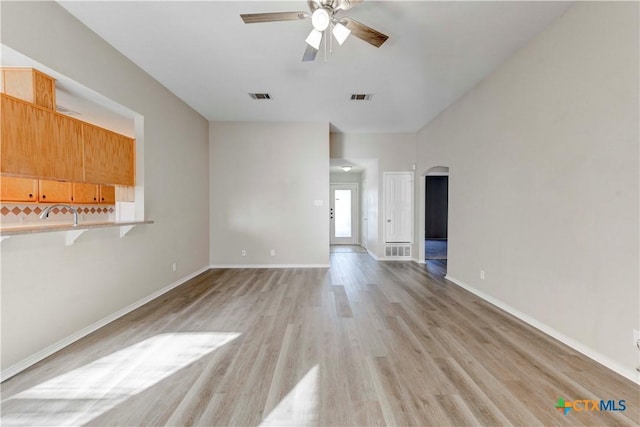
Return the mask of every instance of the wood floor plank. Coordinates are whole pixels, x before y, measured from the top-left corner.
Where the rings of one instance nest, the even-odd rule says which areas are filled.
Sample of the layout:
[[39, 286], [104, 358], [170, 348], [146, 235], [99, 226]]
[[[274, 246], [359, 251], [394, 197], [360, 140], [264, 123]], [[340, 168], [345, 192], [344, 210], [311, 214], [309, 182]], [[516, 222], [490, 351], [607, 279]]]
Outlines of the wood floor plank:
[[[616, 426], [637, 425], [640, 414], [640, 387], [442, 278], [447, 261], [429, 261], [425, 267], [411, 262], [376, 262], [366, 252], [331, 253], [331, 269], [211, 269], [2, 383], [1, 421], [3, 425], [55, 425], [130, 426], [134, 425], [245, 426], [348, 426], [413, 425], [417, 426], [572, 425]], [[558, 398], [573, 399], [624, 399], [628, 403], [626, 412], [572, 411], [565, 415], [554, 407]]]

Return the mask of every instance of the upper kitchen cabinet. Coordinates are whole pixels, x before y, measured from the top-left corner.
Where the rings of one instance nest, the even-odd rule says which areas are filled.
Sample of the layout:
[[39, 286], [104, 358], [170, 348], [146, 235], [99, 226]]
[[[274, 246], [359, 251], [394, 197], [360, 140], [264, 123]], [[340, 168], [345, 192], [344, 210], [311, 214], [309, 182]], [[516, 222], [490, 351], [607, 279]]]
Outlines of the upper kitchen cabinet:
[[83, 132], [84, 172], [84, 181], [105, 184], [131, 186], [135, 185], [135, 140], [99, 127], [84, 123], [82, 124]]
[[73, 202], [73, 188], [71, 182], [44, 180], [39, 180], [39, 202], [50, 203], [69, 203]]
[[37, 202], [39, 198], [38, 185], [38, 180], [36, 179], [0, 176], [0, 201], [15, 202]]
[[135, 186], [135, 140], [108, 130], [56, 112], [55, 87], [54, 79], [34, 69], [0, 68], [1, 115], [0, 172], [6, 175], [97, 184]]
[[40, 178], [47, 178], [74, 181], [83, 181], [82, 131], [81, 122], [66, 117], [27, 102], [4, 95], [0, 97], [2, 113], [1, 122], [0, 173]]
[[55, 89], [55, 79], [34, 69], [28, 68], [3, 68], [0, 72], [0, 91], [7, 94], [52, 111], [56, 110]]

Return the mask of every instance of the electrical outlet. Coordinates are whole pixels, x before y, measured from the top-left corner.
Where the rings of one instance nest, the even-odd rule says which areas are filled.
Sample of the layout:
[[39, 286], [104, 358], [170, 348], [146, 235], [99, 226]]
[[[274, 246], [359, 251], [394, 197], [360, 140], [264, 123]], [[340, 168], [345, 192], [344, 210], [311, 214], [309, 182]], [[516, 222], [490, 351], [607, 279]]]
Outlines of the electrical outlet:
[[271, 249], [270, 254], [271, 256], [275, 256], [276, 255], [276, 251], [273, 249]]
[[243, 257], [247, 255], [247, 252], [244, 248], [242, 251], [241, 249], [241, 254]]
[[175, 272], [177, 269], [177, 264], [175, 261], [172, 265], [172, 270]]
[[633, 342], [634, 346], [637, 346], [640, 350], [640, 331], [638, 330], [633, 330]]
[[480, 278], [481, 280], [485, 280], [485, 272], [484, 270], [480, 270]]

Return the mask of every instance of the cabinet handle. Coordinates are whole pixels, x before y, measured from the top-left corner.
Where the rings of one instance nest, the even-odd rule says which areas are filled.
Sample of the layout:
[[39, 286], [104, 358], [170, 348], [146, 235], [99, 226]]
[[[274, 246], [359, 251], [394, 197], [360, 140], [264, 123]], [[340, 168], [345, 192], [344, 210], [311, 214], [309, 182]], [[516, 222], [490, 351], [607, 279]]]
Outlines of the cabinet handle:
[[43, 194], [42, 197], [44, 199], [46, 199], [46, 195]]
[[98, 198], [94, 197], [93, 200], [96, 201], [97, 199]]
[[28, 196], [29, 198], [33, 198], [33, 194], [30, 193]]
[[102, 201], [106, 200], [103, 198], [105, 197], [101, 198]]

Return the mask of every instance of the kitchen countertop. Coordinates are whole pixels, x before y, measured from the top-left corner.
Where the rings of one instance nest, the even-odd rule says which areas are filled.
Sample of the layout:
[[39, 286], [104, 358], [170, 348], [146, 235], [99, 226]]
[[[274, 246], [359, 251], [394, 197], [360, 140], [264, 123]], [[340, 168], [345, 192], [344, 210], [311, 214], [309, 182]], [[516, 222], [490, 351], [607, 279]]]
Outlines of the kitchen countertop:
[[133, 226], [145, 224], [152, 224], [155, 222], [151, 220], [143, 220], [141, 221], [131, 221], [117, 222], [111, 221], [79, 223], [78, 226], [73, 226], [71, 222], [47, 224], [48, 223], [38, 224], [31, 223], [27, 224], [13, 224], [5, 226], [3, 225], [0, 229], [0, 237], [29, 234], [64, 231], [83, 230], [97, 228], [101, 228], [127, 226]]

